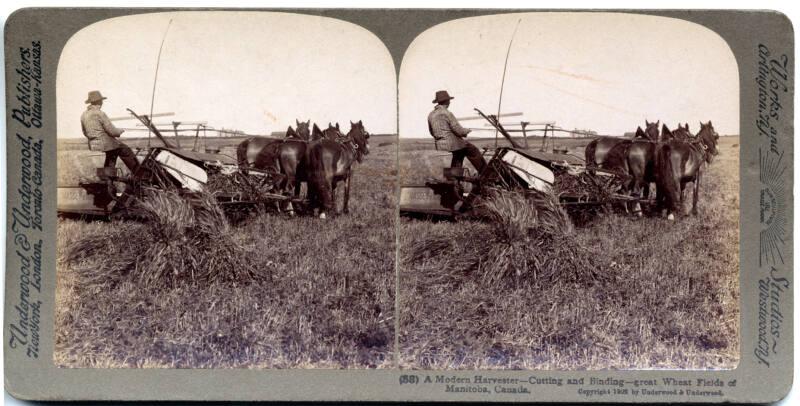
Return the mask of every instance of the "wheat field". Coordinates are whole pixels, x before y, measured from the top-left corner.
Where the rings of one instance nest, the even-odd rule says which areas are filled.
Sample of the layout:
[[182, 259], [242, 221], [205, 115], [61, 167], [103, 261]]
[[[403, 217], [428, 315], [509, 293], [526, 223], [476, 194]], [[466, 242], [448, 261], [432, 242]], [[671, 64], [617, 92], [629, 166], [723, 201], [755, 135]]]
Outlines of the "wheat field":
[[[291, 218], [280, 214], [258, 214], [235, 225], [217, 225], [205, 234], [181, 225], [199, 223], [198, 214], [173, 211], [178, 222], [163, 217], [158, 227], [132, 222], [93, 222], [59, 219], [57, 240], [58, 272], [54, 359], [59, 367], [143, 368], [383, 368], [394, 365], [395, 283], [395, 234], [396, 144], [390, 138], [372, 137], [372, 151], [354, 171], [349, 215], [336, 216], [325, 221], [310, 217]], [[78, 179], [101, 161], [88, 151], [63, 150], [59, 152], [60, 184]], [[180, 269], [194, 270], [213, 266], [217, 269], [216, 275], [180, 274]], [[159, 255], [172, 261], [157, 261], [146, 253], [155, 248], [167, 250]], [[190, 262], [199, 258], [205, 260], [196, 267]], [[232, 151], [234, 145], [222, 145], [224, 151]], [[142, 266], [142, 255], [150, 262]]]
[[[739, 160], [738, 137], [721, 137], [719, 154], [704, 176], [698, 217], [684, 216], [673, 222], [653, 216], [640, 219], [617, 213], [600, 215], [585, 225], [546, 238], [521, 236], [508, 240], [508, 230], [482, 222], [433, 222], [403, 219], [398, 223], [399, 323], [399, 363], [402, 368], [431, 369], [531, 369], [564, 370], [627, 369], [735, 369], [739, 355]], [[427, 141], [402, 141], [399, 158], [401, 183], [418, 183], [431, 176], [438, 176], [449, 161], [449, 154], [433, 150]], [[580, 157], [586, 140], [556, 141]], [[487, 272], [501, 274], [504, 269], [517, 270], [501, 278], [487, 279]]]
[[[130, 269], [131, 258], [153, 246], [156, 230], [143, 223], [59, 220], [55, 363], [61, 367], [138, 368], [393, 368], [438, 369], [728, 369], [737, 366], [739, 347], [739, 178], [738, 137], [722, 137], [719, 155], [705, 174], [699, 215], [670, 222], [656, 217], [634, 218], [618, 213], [598, 216], [583, 226], [556, 227], [565, 230], [542, 238], [484, 222], [434, 222], [397, 218], [396, 199], [397, 185], [439, 176], [451, 158], [422, 141], [383, 142], [371, 139], [372, 152], [355, 171], [350, 214], [323, 221], [309, 217], [291, 218], [274, 214], [259, 214], [227, 229], [223, 236], [196, 249], [229, 249], [248, 271], [217, 276], [164, 274], [155, 279], [143, 269]], [[85, 152], [70, 148], [59, 152], [60, 184], [91, 175]], [[561, 146], [580, 156], [585, 140], [567, 140]], [[175, 255], [209, 257], [188, 247], [172, 247]], [[179, 229], [178, 238], [201, 241]], [[232, 145], [220, 144], [223, 151], [232, 151]], [[228, 262], [214, 263], [223, 271]]]

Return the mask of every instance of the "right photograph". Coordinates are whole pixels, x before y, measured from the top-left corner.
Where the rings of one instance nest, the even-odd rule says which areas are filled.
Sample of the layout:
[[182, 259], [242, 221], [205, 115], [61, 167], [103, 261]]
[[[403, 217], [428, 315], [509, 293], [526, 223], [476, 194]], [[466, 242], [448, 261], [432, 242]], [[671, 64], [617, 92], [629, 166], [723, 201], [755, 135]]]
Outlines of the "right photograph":
[[739, 74], [736, 60], [727, 43], [710, 28], [680, 19], [624, 13], [545, 12], [491, 15], [450, 21], [427, 29], [412, 42], [403, 58], [399, 79], [399, 157], [398, 286], [397, 329], [400, 368], [440, 370], [493, 369], [569, 370], [642, 369], [706, 370], [736, 368], [739, 361], [740, 329], [739, 252]]

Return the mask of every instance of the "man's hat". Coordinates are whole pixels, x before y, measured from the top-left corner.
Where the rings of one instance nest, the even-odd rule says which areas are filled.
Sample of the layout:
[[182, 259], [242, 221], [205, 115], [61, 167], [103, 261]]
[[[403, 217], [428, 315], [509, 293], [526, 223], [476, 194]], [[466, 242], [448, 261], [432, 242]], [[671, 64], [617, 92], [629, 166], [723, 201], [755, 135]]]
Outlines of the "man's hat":
[[95, 91], [91, 91], [88, 93], [88, 97], [85, 103], [90, 104], [88, 103], [93, 103], [106, 99], [106, 98], [101, 95], [100, 91], [94, 90]]
[[436, 92], [435, 99], [431, 102], [434, 103], [439, 103], [453, 99], [446, 90], [441, 90]]

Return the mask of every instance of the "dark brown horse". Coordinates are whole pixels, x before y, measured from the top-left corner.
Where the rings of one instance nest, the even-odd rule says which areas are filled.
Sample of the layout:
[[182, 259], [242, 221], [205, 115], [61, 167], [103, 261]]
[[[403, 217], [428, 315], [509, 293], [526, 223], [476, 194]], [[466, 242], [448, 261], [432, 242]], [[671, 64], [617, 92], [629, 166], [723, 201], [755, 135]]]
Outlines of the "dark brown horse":
[[[265, 147], [271, 144], [282, 141], [282, 140], [270, 137], [251, 137], [241, 142], [237, 147], [237, 161], [239, 165], [244, 171], [255, 164], [257, 156], [263, 151]], [[285, 137], [292, 140], [303, 140], [308, 141], [311, 136], [309, 127], [311, 121], [301, 122], [296, 119], [297, 130], [289, 126], [287, 129]], [[255, 167], [258, 169], [265, 169], [263, 168]]]
[[[349, 213], [349, 200], [352, 166], [354, 162], [362, 162], [364, 156], [369, 154], [369, 148], [368, 144], [369, 134], [365, 129], [361, 120], [356, 123], [351, 122], [351, 128], [347, 135], [342, 135], [338, 128], [330, 125], [324, 138], [310, 144], [307, 156], [307, 166], [309, 177], [309, 194], [312, 206], [320, 210], [320, 218], [326, 218], [326, 211], [332, 210], [336, 213], [336, 191], [337, 182], [345, 181], [345, 191], [342, 213]], [[331, 139], [332, 131], [337, 131], [335, 140]]]
[[[592, 141], [586, 146], [585, 153], [586, 167], [596, 167], [601, 166], [609, 151], [618, 144], [626, 141], [630, 141], [630, 139], [619, 137], [601, 137]], [[634, 138], [654, 141], [658, 141], [658, 126], [661, 120], [651, 123], [646, 120], [646, 126], [645, 131], [638, 127]]]
[[[306, 177], [303, 164], [307, 148], [308, 141], [311, 137], [309, 129], [310, 121], [302, 122], [295, 120], [299, 130], [294, 130], [291, 126], [287, 129], [286, 138], [282, 139], [259, 137], [250, 138], [240, 143], [237, 149], [237, 162], [243, 173], [247, 173], [248, 168], [252, 168], [270, 171], [284, 175], [284, 177], [278, 185], [277, 189], [285, 194], [297, 197], [300, 193], [301, 183]], [[285, 208], [290, 214], [294, 215], [294, 208], [290, 201]]]
[[717, 142], [719, 137], [710, 120], [707, 124], [700, 123], [700, 129], [697, 135], [688, 141], [673, 140], [663, 143], [656, 153], [656, 176], [660, 209], [666, 209], [668, 219], [673, 220], [674, 214], [681, 211], [683, 204], [683, 193], [686, 183], [693, 182], [693, 202], [691, 213], [696, 216], [699, 197], [699, 191], [704, 163], [712, 164], [714, 156], [718, 155]]
[[[602, 165], [603, 169], [608, 169], [629, 177], [629, 181], [625, 183], [623, 192], [637, 198], [641, 197], [645, 199], [649, 198], [650, 184], [655, 182], [655, 156], [658, 146], [657, 142], [644, 139], [634, 139], [621, 142], [614, 146], [608, 153]], [[633, 207], [633, 213], [642, 216], [641, 206], [637, 200]]]

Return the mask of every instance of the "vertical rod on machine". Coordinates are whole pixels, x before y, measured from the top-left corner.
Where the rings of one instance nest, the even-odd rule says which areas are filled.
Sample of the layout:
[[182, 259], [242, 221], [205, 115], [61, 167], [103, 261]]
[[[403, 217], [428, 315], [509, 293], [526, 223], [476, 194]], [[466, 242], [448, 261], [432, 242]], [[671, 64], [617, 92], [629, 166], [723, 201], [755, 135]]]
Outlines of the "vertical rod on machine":
[[174, 131], [176, 141], [176, 145], [177, 143], [179, 149], [181, 148], [178, 130], [178, 128], [181, 123], [176, 121], [173, 121], [172, 123]]
[[523, 135], [525, 147], [527, 150], [529, 147], [528, 142], [526, 128], [528, 124], [529, 126], [529, 122], [525, 121], [522, 121], [521, 123], [521, 127]]
[[545, 124], [541, 147], [540, 146], [540, 151], [545, 152], [547, 149], [547, 136], [549, 125], [550, 124]]
[[192, 151], [195, 152], [197, 151], [197, 147], [199, 138], [199, 135], [200, 129], [202, 125], [200, 124], [198, 124], [196, 128], [195, 138], [193, 146]]
[[[151, 97], [151, 102], [149, 114], [151, 118], [153, 114], [154, 101], [158, 76], [160, 61], [164, 43], [168, 32], [172, 22], [172, 19], [170, 19], [161, 41], [157, 58], [157, 62], [154, 76], [154, 80]], [[150, 146], [150, 138], [151, 132], [148, 126], [148, 134], [147, 143], [148, 149]]]
[[[501, 111], [502, 98], [503, 94], [505, 77], [506, 77], [507, 67], [507, 63], [509, 58], [511, 47], [519, 25], [522, 19], [518, 19], [517, 23], [508, 46], [506, 55], [501, 83], [501, 87], [499, 96], [497, 112], [497, 118], [499, 119]], [[495, 148], [497, 148], [498, 138], [498, 131], [496, 128], [495, 135]]]

